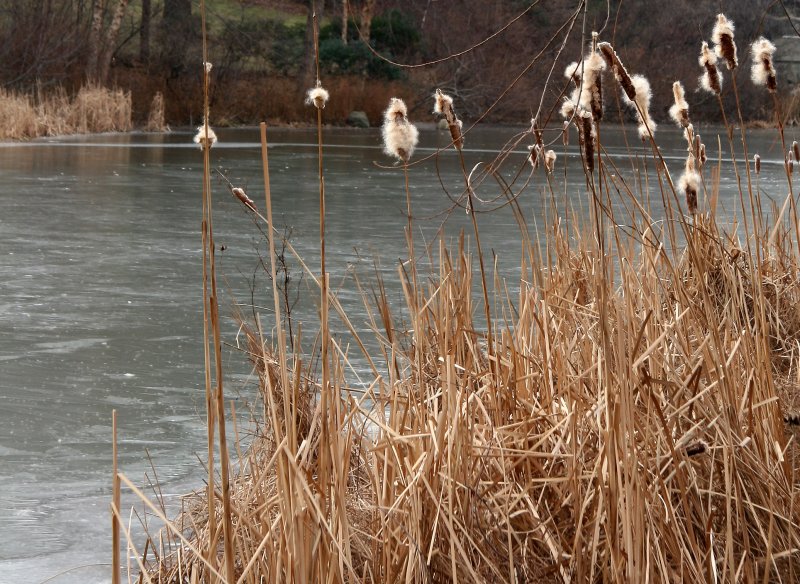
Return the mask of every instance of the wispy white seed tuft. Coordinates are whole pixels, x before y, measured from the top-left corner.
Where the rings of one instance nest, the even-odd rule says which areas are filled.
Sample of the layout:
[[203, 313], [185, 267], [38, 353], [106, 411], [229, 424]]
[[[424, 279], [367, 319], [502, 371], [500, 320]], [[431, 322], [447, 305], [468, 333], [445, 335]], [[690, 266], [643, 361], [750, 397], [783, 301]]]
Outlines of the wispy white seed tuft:
[[318, 109], [324, 109], [326, 104], [329, 99], [329, 92], [319, 85], [308, 90], [306, 94], [305, 105], [313, 105]]
[[193, 142], [199, 145], [200, 149], [211, 148], [217, 141], [217, 136], [211, 127], [204, 124], [198, 127], [197, 132], [193, 139]]
[[681, 127], [686, 128], [690, 125], [689, 114], [689, 107], [685, 97], [685, 92], [683, 86], [679, 81], [674, 81], [673, 86], [674, 104], [670, 107], [669, 112], [670, 117]]
[[715, 52], [718, 57], [725, 60], [728, 70], [734, 69], [738, 66], [737, 49], [734, 40], [734, 28], [733, 24], [724, 14], [720, 13], [717, 17], [717, 21], [712, 32], [712, 40], [715, 45]]
[[775, 45], [764, 37], [761, 37], [753, 43], [751, 47], [753, 62], [751, 72], [751, 78], [754, 84], [762, 86], [766, 86], [771, 93], [775, 93], [777, 89], [776, 73], [774, 68], [773, 55], [776, 49]]
[[545, 168], [548, 173], [552, 173], [554, 169], [557, 156], [554, 150], [550, 149], [552, 150], [547, 150], [544, 154], [544, 160]]
[[392, 98], [388, 107], [384, 114], [384, 121], [382, 132], [385, 153], [407, 163], [411, 157], [418, 141], [418, 129], [408, 121], [406, 104], [399, 98]]
[[585, 109], [592, 112], [595, 121], [601, 120], [603, 115], [602, 92], [602, 72], [606, 69], [606, 64], [602, 57], [597, 53], [592, 53], [583, 61], [583, 76], [579, 100], [579, 104]]
[[697, 213], [697, 198], [700, 181], [700, 177], [698, 173], [691, 168], [688, 168], [682, 175], [679, 180], [678, 187], [685, 195], [689, 213], [693, 215]]
[[539, 144], [535, 144], [528, 147], [530, 153], [528, 159], [531, 165], [534, 170], [538, 167], [543, 157], [542, 148]]
[[650, 116], [649, 111], [650, 103], [652, 96], [649, 82], [643, 75], [635, 75], [630, 78], [635, 91], [635, 98], [632, 100], [628, 98], [627, 94], [623, 95], [624, 101], [635, 109], [639, 123], [638, 132], [643, 141], [651, 136], [650, 135], [655, 133], [657, 125]]
[[213, 66], [211, 62], [206, 62], [208, 61], [204, 62], [204, 69], [206, 74], [209, 74]]

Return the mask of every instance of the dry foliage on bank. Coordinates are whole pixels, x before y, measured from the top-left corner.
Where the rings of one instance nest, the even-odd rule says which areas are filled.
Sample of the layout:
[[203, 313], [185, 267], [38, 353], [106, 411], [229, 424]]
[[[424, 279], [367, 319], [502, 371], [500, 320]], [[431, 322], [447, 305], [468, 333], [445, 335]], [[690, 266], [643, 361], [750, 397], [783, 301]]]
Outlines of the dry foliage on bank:
[[35, 96], [15, 93], [0, 89], [0, 139], [20, 140], [46, 136], [124, 131], [132, 130], [130, 92], [89, 85], [81, 88], [75, 96], [69, 96], [62, 88], [45, 96]]

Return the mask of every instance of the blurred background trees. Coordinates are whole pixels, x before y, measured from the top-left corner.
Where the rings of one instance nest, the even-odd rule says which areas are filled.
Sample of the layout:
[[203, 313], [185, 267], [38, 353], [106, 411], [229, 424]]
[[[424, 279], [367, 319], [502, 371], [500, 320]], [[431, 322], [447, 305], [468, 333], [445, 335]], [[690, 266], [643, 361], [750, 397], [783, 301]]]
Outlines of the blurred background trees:
[[[586, 12], [576, 22], [562, 53], [558, 53], [564, 35], [547, 44], [582, 3], [578, 0], [348, 0], [206, 0], [211, 60], [215, 64], [212, 109], [218, 122], [244, 123], [267, 119], [290, 121], [307, 119], [301, 92], [314, 82], [311, 10], [316, 9], [319, 25], [320, 71], [326, 85], [338, 89], [326, 118], [341, 123], [350, 109], [364, 109], [375, 123], [390, 91], [408, 98], [413, 113], [429, 110], [428, 96], [438, 86], [456, 95], [462, 113], [473, 120], [503, 96], [487, 117], [493, 121], [525, 121], [537, 108], [548, 75], [557, 81], [543, 98], [546, 111], [556, 102], [565, 64], [578, 58], [587, 41], [580, 34], [598, 30], [615, 45], [631, 71], [648, 75], [654, 89], [654, 116], [663, 120], [671, 99], [671, 82], [679, 78], [693, 97], [689, 100], [699, 115], [716, 116], [718, 107], [704, 95], [696, 92], [700, 40], [709, 39], [716, 12], [722, 8], [735, 23], [743, 70], [747, 67], [746, 46], [760, 34], [798, 37], [799, 22], [793, 22], [786, 14], [800, 14], [800, 0], [725, 0], [721, 2], [625, 0], [586, 0]], [[0, 0], [0, 83], [4, 88], [34, 93], [60, 87], [73, 92], [85, 81], [132, 90], [135, 114], [142, 120], [156, 91], [165, 94], [167, 121], [174, 125], [198, 122], [201, 66], [199, 0]], [[531, 9], [503, 32], [477, 48], [428, 68], [406, 69], [387, 62], [420, 63], [462, 52], [496, 32], [527, 8]], [[761, 117], [760, 99], [748, 100], [747, 72], [739, 74], [746, 117]], [[515, 87], [504, 93], [517, 76]]]

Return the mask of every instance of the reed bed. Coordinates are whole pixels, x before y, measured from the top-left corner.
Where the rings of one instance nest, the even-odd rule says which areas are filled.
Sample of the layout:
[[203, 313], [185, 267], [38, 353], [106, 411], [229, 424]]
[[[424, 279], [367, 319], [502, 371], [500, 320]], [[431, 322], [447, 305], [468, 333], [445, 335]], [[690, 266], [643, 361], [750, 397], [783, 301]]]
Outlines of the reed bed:
[[[716, 213], [721, 167], [705, 168], [702, 145], [682, 112], [688, 147], [685, 180], [674, 181], [663, 163], [648, 110], [650, 85], [640, 76], [629, 77], [612, 47], [595, 39], [591, 53], [603, 49], [635, 112], [648, 160], [632, 152], [639, 188], [629, 183], [604, 153], [599, 116], [591, 113], [600, 88], [577, 86], [565, 116], [577, 125], [591, 214], [582, 218], [554, 204], [542, 240], [532, 240], [517, 199], [497, 174], [466, 172], [461, 147], [468, 138], [447, 99], [436, 106], [445, 113], [466, 182], [457, 204], [471, 211], [475, 242], [481, 228], [474, 212], [483, 178], [496, 178], [520, 222], [521, 274], [513, 286], [488, 278], [479, 243], [471, 250], [465, 235], [450, 247], [440, 238], [414, 260], [412, 209], [408, 202], [408, 260], [396, 270], [406, 302], [392, 305], [381, 280], [360, 284], [373, 340], [360, 337], [328, 286], [324, 263], [317, 273], [296, 254], [294, 260], [320, 290], [319, 334], [287, 343], [287, 321], [277, 284], [266, 127], [262, 125], [265, 212], [239, 187], [231, 191], [268, 230], [275, 313], [268, 332], [259, 317], [241, 320], [248, 354], [258, 378], [262, 406], [253, 440], [229, 474], [227, 446], [215, 447], [214, 436], [225, 437], [211, 225], [208, 126], [199, 129], [205, 162], [203, 227], [210, 487], [184, 500], [184, 512], [173, 522], [123, 475], [115, 473], [167, 526], [138, 553], [139, 582], [470, 582], [795, 582], [800, 574], [800, 544], [794, 402], [800, 373], [800, 227], [794, 205], [791, 172], [786, 173], [789, 196], [782, 206], [765, 210], [748, 161], [732, 159], [740, 186], [740, 224], [722, 223]], [[532, 139], [529, 178], [552, 192], [556, 153], [544, 150], [547, 135], [560, 140], [561, 130], [534, 123], [522, 136]], [[408, 129], [405, 109], [393, 101], [385, 117], [403, 126], [383, 132], [409, 140], [386, 148], [399, 158], [407, 187], [414, 174], [409, 162], [417, 134]], [[323, 101], [316, 104], [320, 147], [320, 241], [324, 251]], [[355, 351], [371, 371], [357, 387], [348, 373]], [[602, 78], [602, 63], [591, 56], [595, 82]], [[663, 221], [654, 221], [647, 210], [663, 206]], [[713, 65], [707, 46], [704, 68]], [[217, 452], [223, 473], [214, 472]], [[510, 160], [510, 148], [495, 160]]]
[[130, 92], [91, 85], [87, 85], [80, 88], [74, 96], [70, 97], [65, 90], [59, 89], [45, 96], [33, 96], [0, 89], [0, 139], [20, 140], [46, 136], [124, 131], [132, 130]]

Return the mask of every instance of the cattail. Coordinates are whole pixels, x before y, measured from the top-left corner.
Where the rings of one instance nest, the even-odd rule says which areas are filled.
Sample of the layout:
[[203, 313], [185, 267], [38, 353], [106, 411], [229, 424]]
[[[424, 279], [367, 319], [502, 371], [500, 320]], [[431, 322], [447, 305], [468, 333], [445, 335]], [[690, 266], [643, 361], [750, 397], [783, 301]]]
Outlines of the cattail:
[[606, 42], [602, 42], [597, 45], [604, 59], [630, 101], [634, 101], [636, 97], [636, 89], [630, 76], [612, 46]]
[[725, 60], [727, 65], [728, 70], [733, 70], [738, 66], [737, 49], [734, 40], [734, 28], [733, 24], [725, 15], [720, 13], [717, 17], [717, 22], [714, 27], [712, 33], [712, 40], [715, 45], [715, 52], [717, 56]]
[[761, 170], [761, 158], [759, 154], [755, 154], [754, 157], [754, 169], [756, 174], [760, 176]]
[[531, 165], [534, 170], [539, 166], [540, 161], [542, 158], [542, 148], [539, 144], [535, 144], [528, 147], [530, 153], [528, 158]]
[[545, 168], [548, 173], [552, 173], [553, 172], [557, 156], [554, 150], [550, 149], [552, 150], [547, 150], [544, 154], [544, 162]]
[[800, 162], [800, 146], [797, 141], [793, 141], [791, 146], [793, 155], [796, 162]]
[[705, 165], [705, 164], [707, 160], [706, 151], [706, 147], [704, 143], [701, 143], [700, 146], [699, 154], [699, 158], [698, 159], [701, 165]]
[[689, 107], [685, 98], [685, 94], [683, 86], [679, 81], [674, 81], [673, 86], [674, 104], [670, 107], [669, 112], [670, 117], [681, 127], [686, 128], [690, 125], [689, 114]]
[[564, 98], [560, 112], [563, 118], [567, 120], [571, 119], [575, 114], [577, 105], [575, 101], [569, 98]]
[[569, 143], [569, 121], [565, 121], [563, 122], [562, 131], [562, 141], [564, 146], [567, 146]]
[[650, 135], [655, 133], [657, 126], [650, 116], [649, 111], [650, 102], [652, 95], [649, 82], [643, 75], [635, 75], [630, 79], [635, 89], [634, 99], [630, 99], [627, 94], [623, 96], [624, 101], [636, 109], [637, 118], [639, 122], [638, 132], [642, 140], [647, 139]]
[[687, 446], [685, 450], [687, 456], [691, 457], [702, 454], [708, 451], [709, 447], [707, 443], [703, 440], [699, 440]]
[[443, 115], [447, 122], [453, 143], [457, 150], [461, 150], [463, 146], [463, 136], [461, 131], [462, 125], [462, 121], [456, 117], [453, 107], [453, 99], [448, 95], [444, 94], [441, 90], [437, 89], [434, 95], [435, 104], [434, 107], [434, 113]]
[[588, 172], [592, 173], [594, 169], [594, 150], [595, 130], [591, 113], [585, 110], [581, 110], [576, 117], [576, 122], [579, 127], [579, 132], [583, 146], [586, 164]]
[[753, 43], [751, 49], [753, 56], [753, 63], [751, 71], [751, 78], [754, 84], [764, 86], [772, 93], [777, 92], [777, 85], [776, 74], [773, 63], [773, 55], [776, 49], [775, 45], [765, 38], [761, 37]]
[[392, 98], [389, 106], [384, 114], [384, 123], [382, 129], [382, 135], [384, 143], [384, 150], [386, 154], [395, 157], [406, 164], [411, 157], [418, 141], [418, 129], [408, 121], [406, 104], [400, 99]]
[[197, 132], [193, 139], [194, 143], [198, 144], [201, 150], [205, 150], [207, 148], [211, 148], [217, 141], [217, 137], [213, 130], [205, 122], [202, 125], [198, 127]]
[[579, 104], [585, 109], [591, 111], [595, 121], [601, 121], [603, 114], [602, 91], [602, 73], [606, 67], [605, 60], [598, 54], [593, 52], [584, 60], [583, 65], [584, 70], [579, 101]]
[[701, 150], [702, 144], [701, 138], [699, 134], [695, 134], [692, 145], [692, 153], [696, 159], [699, 159]]
[[[684, 192], [689, 213], [693, 215], [697, 213], [697, 198], [700, 179], [699, 175], [694, 169], [694, 165], [687, 162], [687, 168], [683, 175], [679, 178], [679, 189]], [[689, 160], [693, 160], [691, 156]]]
[[324, 109], [326, 104], [329, 99], [329, 93], [319, 83], [317, 86], [307, 91], [305, 102], [306, 105], [313, 105], [318, 109]]
[[789, 158], [786, 162], [787, 171], [789, 175], [793, 174], [795, 165], [794, 160], [790, 159]]
[[717, 68], [717, 56], [710, 50], [707, 42], [703, 41], [701, 47], [701, 54], [699, 60], [700, 65], [704, 67], [704, 72], [700, 79], [701, 85], [706, 91], [716, 94], [721, 94], [721, 89], [722, 77]]
[[204, 62], [204, 70], [207, 76], [211, 71], [213, 66], [211, 62], [206, 62], [208, 61]]
[[578, 87], [581, 85], [581, 81], [580, 64], [577, 62], [572, 62], [565, 67], [564, 76], [568, 79], [572, 80], [576, 87]]
[[252, 210], [257, 211], [254, 201], [251, 199], [249, 197], [243, 189], [239, 187], [233, 187], [231, 190], [232, 194], [238, 199], [246, 206]]

